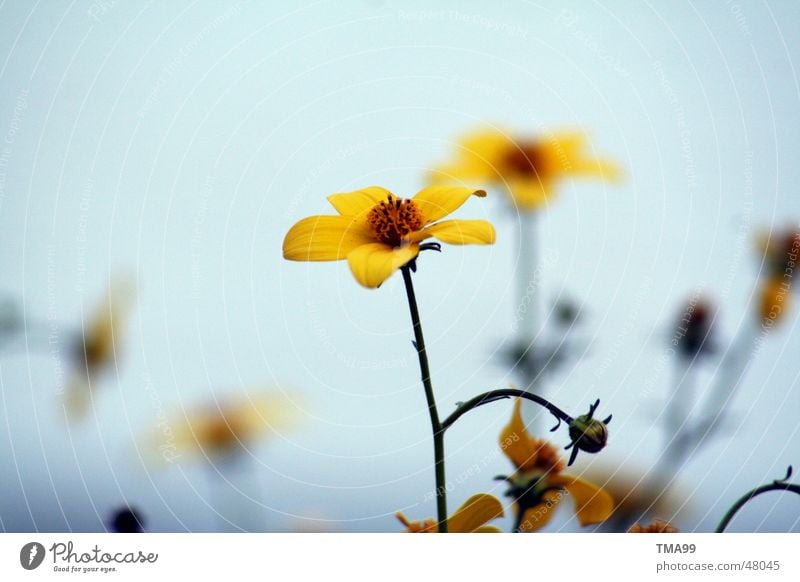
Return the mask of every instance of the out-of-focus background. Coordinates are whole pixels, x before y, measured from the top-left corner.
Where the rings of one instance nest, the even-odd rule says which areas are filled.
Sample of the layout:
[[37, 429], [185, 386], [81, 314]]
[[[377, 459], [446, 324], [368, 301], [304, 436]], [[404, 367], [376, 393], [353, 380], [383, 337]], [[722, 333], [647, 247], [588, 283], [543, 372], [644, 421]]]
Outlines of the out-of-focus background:
[[[99, 0], [64, 3], [4, 2], [0, 8], [0, 282], [4, 309], [23, 313], [30, 332], [4, 344], [0, 356], [0, 531], [104, 531], [114, 510], [129, 503], [146, 518], [147, 530], [400, 531], [395, 510], [417, 519], [434, 515], [431, 438], [402, 283], [396, 275], [377, 291], [360, 288], [344, 263], [288, 263], [281, 258], [282, 236], [301, 217], [332, 212], [324, 196], [377, 183], [408, 197], [424, 186], [425, 172], [451, 156], [458, 136], [485, 122], [534, 135], [546, 129], [576, 128], [588, 132], [593, 155], [615, 159], [625, 170], [622, 184], [568, 181], [541, 216], [542, 310], [566, 296], [581, 306], [582, 357], [547, 380], [546, 394], [574, 415], [599, 396], [603, 413], [614, 413], [609, 447], [594, 459], [583, 454], [573, 471], [620, 466], [638, 478], [656, 461], [663, 440], [658, 416], [674, 378], [668, 343], [683, 302], [699, 292], [717, 302], [720, 352], [753, 312], [750, 306], [761, 261], [754, 240], [759, 229], [797, 228], [798, 196], [800, 5], [791, 1], [645, 4], [637, 2], [451, 2], [325, 1], [288, 4], [249, 2], [132, 2]], [[493, 247], [447, 247], [442, 254], [424, 253], [415, 279], [440, 408], [449, 413], [458, 401], [517, 380], [497, 353], [513, 329], [516, 218], [499, 192], [468, 202], [456, 216], [491, 220], [499, 233]], [[750, 488], [783, 476], [787, 464], [799, 465], [800, 331], [793, 311], [769, 335], [746, 375], [721, 435], [691, 460], [678, 479], [676, 524], [684, 530], [711, 531], [733, 501]], [[249, 441], [237, 459], [207, 460], [188, 451], [161, 463], [151, 435], [173, 429], [196, 407], [263, 390], [285, 394], [295, 422]], [[111, 277], [133, 281], [136, 300], [124, 331], [117, 364], [96, 380], [93, 404], [83, 420], [67, 420], [62, 397], [69, 385], [71, 339], [103, 300]], [[469, 413], [447, 435], [451, 509], [476, 492], [504, 493], [493, 476], [512, 472], [496, 441], [511, 412], [510, 400]], [[732, 531], [800, 531], [798, 502], [774, 493], [752, 502], [732, 525]], [[578, 529], [566, 503], [548, 531]], [[701, 372], [703, 383], [714, 374], [719, 351]], [[568, 443], [564, 430], [550, 436], [559, 445]]]

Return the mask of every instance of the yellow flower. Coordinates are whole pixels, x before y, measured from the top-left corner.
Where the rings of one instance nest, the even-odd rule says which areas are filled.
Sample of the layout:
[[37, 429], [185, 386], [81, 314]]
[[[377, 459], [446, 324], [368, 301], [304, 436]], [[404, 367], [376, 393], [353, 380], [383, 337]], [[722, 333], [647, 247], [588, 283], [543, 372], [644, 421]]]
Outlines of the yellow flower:
[[791, 304], [790, 283], [779, 277], [773, 277], [761, 283], [760, 292], [760, 305], [759, 314], [762, 325], [769, 328], [778, 323], [789, 310]]
[[603, 525], [603, 530], [611, 532], [624, 532], [631, 524], [652, 512], [662, 515], [675, 516], [681, 508], [686, 506], [687, 500], [690, 496], [687, 491], [682, 491], [675, 486], [664, 489], [649, 482], [646, 469], [631, 466], [630, 460], [621, 465], [613, 461], [605, 464], [593, 463], [583, 474], [590, 481], [603, 483], [604, 490], [609, 493], [615, 502], [614, 514]]
[[88, 323], [83, 327], [81, 336], [75, 345], [71, 354], [73, 373], [66, 394], [67, 413], [73, 417], [79, 417], [85, 414], [91, 400], [92, 391], [96, 388], [97, 378], [100, 373], [115, 366], [119, 352], [120, 344], [119, 335], [127, 320], [133, 301], [133, 291], [130, 281], [117, 280], [111, 284], [103, 302], [88, 319]]
[[461, 139], [455, 161], [436, 170], [432, 178], [437, 182], [451, 182], [456, 178], [467, 183], [498, 184], [508, 191], [514, 204], [519, 211], [535, 210], [548, 202], [553, 196], [557, 183], [564, 178], [572, 176], [598, 177], [616, 181], [621, 175], [619, 168], [610, 161], [587, 157], [584, 152], [587, 139], [578, 132], [551, 134], [540, 139], [525, 137], [516, 138], [500, 130], [487, 128], [467, 135]]
[[[470, 497], [452, 516], [448, 517], [448, 533], [499, 533], [500, 531], [497, 527], [484, 525], [493, 519], [503, 517], [504, 513], [501, 502], [491, 495], [482, 493]], [[421, 521], [411, 522], [399, 511], [396, 515], [399, 520], [406, 528], [407, 533], [434, 533], [438, 530], [436, 520], [429, 518]]]
[[790, 292], [794, 287], [792, 283], [800, 254], [800, 231], [789, 229], [781, 233], [774, 234], [766, 231], [759, 234], [757, 241], [762, 255], [762, 278], [759, 291], [759, 306], [758, 315], [762, 324], [767, 327], [771, 327], [780, 321], [789, 310], [791, 302]]
[[612, 514], [614, 506], [612, 497], [602, 489], [577, 477], [562, 474], [565, 464], [557, 449], [545, 441], [535, 438], [528, 434], [521, 416], [521, 399], [517, 399], [510, 423], [500, 433], [500, 446], [517, 470], [512, 476], [503, 478], [510, 484], [508, 495], [514, 499], [517, 513], [515, 531], [535, 531], [545, 526], [551, 518], [557, 506], [568, 493], [574, 500], [576, 515], [582, 526], [603, 522]]
[[656, 519], [648, 525], [642, 526], [639, 522], [629, 528], [628, 533], [679, 533], [679, 530], [670, 523], [664, 520]]
[[495, 231], [491, 224], [483, 220], [452, 220], [437, 222], [457, 209], [472, 195], [482, 197], [487, 194], [483, 191], [457, 187], [434, 186], [423, 189], [411, 199], [398, 198], [384, 188], [374, 186], [352, 192], [331, 195], [327, 199], [339, 214], [308, 217], [295, 224], [286, 235], [283, 245], [284, 258], [297, 261], [330, 261], [346, 259], [353, 274], [359, 283], [368, 288], [377, 288], [395, 271], [416, 258], [420, 251], [420, 242], [431, 237], [450, 244], [492, 244], [495, 240]]
[[259, 392], [225, 402], [210, 403], [180, 417], [164, 423], [154, 440], [163, 460], [171, 463], [185, 453], [192, 453], [207, 457], [224, 456], [243, 451], [253, 441], [271, 431], [280, 432], [293, 426], [298, 407], [293, 398], [283, 392]]

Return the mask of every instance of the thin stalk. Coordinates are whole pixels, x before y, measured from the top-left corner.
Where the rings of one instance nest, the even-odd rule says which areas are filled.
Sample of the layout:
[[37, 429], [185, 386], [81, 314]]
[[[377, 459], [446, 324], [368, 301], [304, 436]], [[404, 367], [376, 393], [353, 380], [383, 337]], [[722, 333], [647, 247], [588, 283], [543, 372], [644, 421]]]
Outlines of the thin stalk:
[[744, 325], [727, 350], [721, 362], [708, 398], [700, 414], [687, 418], [680, 429], [672, 435], [651, 474], [650, 485], [651, 489], [659, 492], [659, 499], [666, 495], [691, 457], [712, 439], [726, 418], [730, 406], [753, 357], [758, 338], [757, 331], [748, 325]]
[[412, 281], [410, 267], [407, 265], [401, 268], [409, 305], [415, 338], [414, 344], [418, 354], [421, 375], [429, 412], [433, 436], [435, 464], [435, 477], [438, 529], [439, 533], [447, 533], [447, 512], [445, 466], [444, 437], [444, 429], [439, 418], [432, 385], [429, 366], [420, 317]]
[[668, 403], [665, 415], [667, 445], [687, 427], [695, 402], [696, 388], [695, 384], [696, 376], [696, 358], [682, 355], [677, 356], [674, 372], [675, 376], [675, 386]]
[[669, 475], [671, 482], [693, 454], [697, 452], [703, 445], [709, 442], [725, 419], [731, 404], [754, 354], [753, 348], [758, 337], [750, 326], [743, 326], [724, 356], [717, 373], [710, 395], [696, 421], [690, 418], [683, 423], [682, 429], [673, 435], [657, 465], [656, 472]]
[[786, 483], [778, 481], [773, 483], [761, 486], [749, 492], [741, 498], [731, 507], [723, 518], [714, 533], [723, 533], [730, 522], [738, 511], [753, 498], [761, 494], [772, 491], [788, 491], [800, 495], [800, 485]]
[[563, 421], [569, 425], [574, 419], [562, 410], [545, 399], [535, 394], [519, 389], [497, 389], [479, 395], [463, 403], [451, 414], [442, 422], [442, 430], [445, 431], [449, 428], [462, 416], [471, 410], [483, 405], [502, 399], [513, 397], [519, 397], [536, 403], [545, 408], [560, 421]]

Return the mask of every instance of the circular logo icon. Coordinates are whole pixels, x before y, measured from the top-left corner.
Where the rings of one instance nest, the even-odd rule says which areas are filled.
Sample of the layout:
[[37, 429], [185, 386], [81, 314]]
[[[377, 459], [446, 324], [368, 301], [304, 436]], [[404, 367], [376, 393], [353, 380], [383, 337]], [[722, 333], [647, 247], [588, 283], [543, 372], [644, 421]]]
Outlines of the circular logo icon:
[[20, 552], [20, 562], [23, 568], [27, 570], [33, 570], [40, 566], [45, 557], [45, 549], [43, 545], [37, 542], [29, 542], [23, 546]]

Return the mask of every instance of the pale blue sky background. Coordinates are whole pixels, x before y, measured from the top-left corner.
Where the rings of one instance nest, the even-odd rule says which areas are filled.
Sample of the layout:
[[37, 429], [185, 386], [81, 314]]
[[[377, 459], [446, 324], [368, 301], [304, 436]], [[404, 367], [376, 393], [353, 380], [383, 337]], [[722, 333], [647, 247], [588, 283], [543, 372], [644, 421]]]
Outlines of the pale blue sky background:
[[[63, 326], [75, 326], [104, 292], [109, 273], [136, 273], [140, 293], [119, 371], [103, 383], [94, 418], [79, 426], [65, 426], [57, 397], [58, 369], [47, 351], [5, 351], [0, 362], [0, 530], [95, 530], [123, 499], [141, 508], [153, 530], [210, 530], [218, 526], [209, 506], [237, 504], [235, 493], [220, 492], [199, 462], [159, 470], [139, 464], [137, 447], [163, 414], [252, 385], [281, 386], [302, 395], [301, 426], [250, 449], [256, 482], [234, 473], [233, 481], [267, 505], [257, 518], [269, 530], [394, 531], [396, 509], [418, 518], [434, 515], [431, 442], [400, 277], [374, 292], [357, 287], [345, 264], [288, 263], [281, 259], [281, 239], [296, 219], [329, 211], [325, 195], [378, 183], [408, 197], [422, 187], [424, 171], [448, 157], [456, 136], [482, 122], [497, 123], [520, 132], [575, 127], [587, 130], [596, 153], [618, 160], [627, 174], [622, 186], [580, 181], [566, 184], [543, 220], [544, 302], [565, 293], [585, 304], [588, 350], [581, 362], [552, 381], [548, 394], [565, 410], [580, 413], [597, 396], [614, 416], [610, 446], [597, 460], [645, 470], [656, 457], [661, 436], [653, 420], [671, 381], [670, 366], [658, 366], [678, 303], [700, 288], [722, 302], [720, 334], [727, 339], [744, 320], [758, 265], [750, 239], [758, 227], [798, 225], [800, 103], [797, 74], [800, 4], [788, 2], [524, 2], [409, 2], [353, 1], [286, 4], [247, 2], [5, 2], [0, 5], [0, 264], [3, 292], [22, 301], [29, 318], [56, 317]], [[513, 324], [514, 218], [496, 195], [467, 203], [457, 216], [490, 219], [499, 229], [495, 247], [453, 247], [423, 256], [416, 279], [439, 404], [445, 412], [472, 394], [513, 381], [492, 355]], [[800, 465], [800, 435], [797, 428], [800, 335], [795, 311], [769, 339], [735, 401], [734, 427], [691, 462], [678, 487], [691, 496], [690, 509], [675, 521], [686, 529], [710, 530], [731, 503], [749, 488], [783, 475], [786, 464]], [[510, 401], [474, 412], [447, 435], [452, 508], [478, 491], [503, 492], [491, 477], [511, 471], [497, 446], [497, 434], [510, 415]], [[775, 495], [753, 502], [732, 529], [800, 530], [798, 502]], [[575, 527], [565, 508], [551, 530]]]

